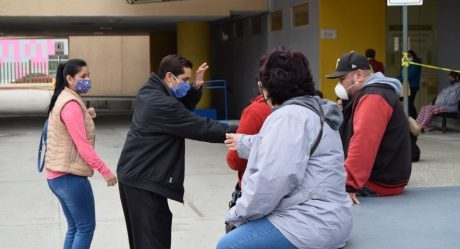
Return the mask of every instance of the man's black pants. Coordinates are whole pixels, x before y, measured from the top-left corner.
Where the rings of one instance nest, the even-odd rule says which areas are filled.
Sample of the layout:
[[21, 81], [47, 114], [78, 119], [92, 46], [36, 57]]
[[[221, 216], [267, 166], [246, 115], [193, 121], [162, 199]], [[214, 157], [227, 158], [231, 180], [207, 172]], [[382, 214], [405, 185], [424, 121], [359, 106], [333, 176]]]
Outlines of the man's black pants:
[[171, 247], [171, 233], [172, 215], [169, 208], [167, 198], [159, 195], [152, 192], [133, 187], [131, 187], [119, 182], [119, 191], [127, 228], [130, 248], [133, 249], [162, 249]]

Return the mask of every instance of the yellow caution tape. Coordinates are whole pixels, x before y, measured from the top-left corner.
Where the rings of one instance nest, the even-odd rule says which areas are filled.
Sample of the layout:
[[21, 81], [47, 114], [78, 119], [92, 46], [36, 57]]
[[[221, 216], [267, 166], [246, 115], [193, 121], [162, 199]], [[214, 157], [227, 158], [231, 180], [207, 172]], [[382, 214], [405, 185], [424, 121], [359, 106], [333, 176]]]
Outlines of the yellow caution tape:
[[410, 64], [415, 65], [422, 66], [420, 67], [425, 67], [438, 70], [442, 70], [451, 72], [451, 71], [455, 72], [460, 73], [460, 70], [456, 70], [447, 68], [434, 66], [426, 64], [419, 63], [413, 62], [408, 59], [408, 54], [407, 52], [403, 52], [403, 56], [401, 60], [401, 65], [405, 67], [409, 67]]
[[410, 63], [410, 62], [408, 58], [408, 53], [406, 52], [401, 53], [403, 54], [403, 56], [401, 60], [401, 65], [404, 67], [408, 67]]

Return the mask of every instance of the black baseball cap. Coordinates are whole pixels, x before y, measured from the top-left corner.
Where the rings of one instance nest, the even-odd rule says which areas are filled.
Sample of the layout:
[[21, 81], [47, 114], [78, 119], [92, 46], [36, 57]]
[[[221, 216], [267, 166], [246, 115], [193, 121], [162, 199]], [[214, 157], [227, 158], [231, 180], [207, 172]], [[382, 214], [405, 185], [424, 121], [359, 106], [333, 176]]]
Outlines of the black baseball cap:
[[350, 72], [355, 71], [359, 69], [366, 70], [371, 70], [371, 67], [367, 59], [367, 58], [360, 54], [353, 51], [346, 53], [341, 56], [337, 59], [336, 70], [335, 72], [325, 76], [327, 78], [332, 79], [340, 77]]

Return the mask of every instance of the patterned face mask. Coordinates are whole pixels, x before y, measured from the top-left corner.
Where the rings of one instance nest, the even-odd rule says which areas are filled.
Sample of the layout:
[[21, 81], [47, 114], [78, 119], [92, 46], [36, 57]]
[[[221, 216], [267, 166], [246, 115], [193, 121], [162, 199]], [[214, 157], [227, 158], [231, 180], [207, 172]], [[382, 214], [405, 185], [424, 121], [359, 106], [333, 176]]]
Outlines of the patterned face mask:
[[91, 80], [78, 80], [75, 86], [75, 88], [76, 92], [80, 94], [85, 93], [87, 93], [91, 87]]

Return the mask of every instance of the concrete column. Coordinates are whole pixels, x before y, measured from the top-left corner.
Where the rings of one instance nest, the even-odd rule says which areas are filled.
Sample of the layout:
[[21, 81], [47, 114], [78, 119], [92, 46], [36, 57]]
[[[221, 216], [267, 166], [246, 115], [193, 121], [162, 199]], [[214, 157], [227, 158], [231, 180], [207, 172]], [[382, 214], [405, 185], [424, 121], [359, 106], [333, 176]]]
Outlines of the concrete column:
[[[210, 68], [205, 75], [205, 80], [210, 79], [210, 70], [212, 70], [212, 65], [210, 62], [211, 57], [210, 36], [210, 25], [208, 22], [200, 21], [191, 21], [187, 22], [181, 22], [177, 24], [177, 51], [179, 55], [183, 56], [192, 61], [193, 65], [193, 72], [195, 73], [197, 68], [204, 62], [208, 62]], [[198, 108], [209, 108], [211, 104], [211, 91], [205, 91], [201, 100], [197, 107]], [[194, 81], [194, 74], [192, 78]]]

